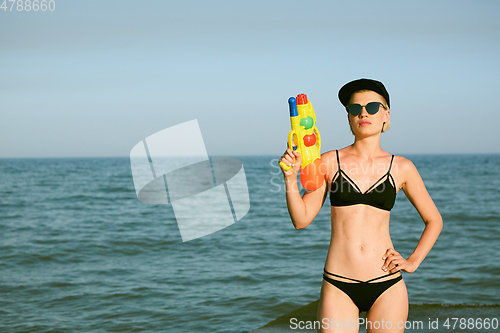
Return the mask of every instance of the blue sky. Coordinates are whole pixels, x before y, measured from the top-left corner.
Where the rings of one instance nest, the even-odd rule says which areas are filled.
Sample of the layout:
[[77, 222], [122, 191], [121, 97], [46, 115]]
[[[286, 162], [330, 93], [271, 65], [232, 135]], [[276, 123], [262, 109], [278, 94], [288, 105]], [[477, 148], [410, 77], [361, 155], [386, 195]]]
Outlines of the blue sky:
[[374, 78], [384, 82], [391, 96], [391, 129], [382, 135], [382, 147], [392, 153], [500, 153], [496, 108], [500, 73], [500, 1], [465, 1], [256, 1], [57, 1], [54, 12], [0, 12], [0, 157], [128, 156], [133, 146], [142, 139], [165, 128], [194, 119], [198, 120], [209, 155], [281, 155], [285, 147], [289, 124], [287, 98], [300, 93], [307, 93], [315, 108], [324, 151], [343, 147], [353, 142], [344, 111], [336, 95], [343, 83], [362, 77]]

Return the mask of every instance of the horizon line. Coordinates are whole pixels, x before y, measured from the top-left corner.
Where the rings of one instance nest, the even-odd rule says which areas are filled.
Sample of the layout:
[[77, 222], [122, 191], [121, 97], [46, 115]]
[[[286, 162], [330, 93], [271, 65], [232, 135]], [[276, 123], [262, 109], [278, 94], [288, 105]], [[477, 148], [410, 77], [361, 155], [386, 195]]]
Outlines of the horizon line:
[[[0, 159], [59, 159], [73, 159], [96, 158], [130, 158], [130, 155], [109, 155], [105, 156], [30, 156], [4, 157], [0, 156]], [[459, 153], [441, 153], [415, 153], [393, 154], [401, 156], [408, 155], [446, 155], [450, 156], [455, 155], [500, 155], [500, 152], [491, 152], [473, 153], [469, 152]], [[217, 154], [207, 156], [211, 157], [274, 157], [279, 157], [279, 154], [251, 154], [245, 155], [237, 154], [239, 155], [231, 154], [223, 154], [225, 155]]]

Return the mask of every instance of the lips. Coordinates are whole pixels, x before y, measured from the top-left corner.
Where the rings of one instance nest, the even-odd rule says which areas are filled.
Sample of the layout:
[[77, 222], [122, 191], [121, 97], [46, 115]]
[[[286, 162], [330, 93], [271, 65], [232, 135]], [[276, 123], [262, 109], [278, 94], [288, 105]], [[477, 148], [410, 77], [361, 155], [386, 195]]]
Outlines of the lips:
[[371, 125], [371, 122], [367, 121], [360, 121], [359, 124], [361, 126]]

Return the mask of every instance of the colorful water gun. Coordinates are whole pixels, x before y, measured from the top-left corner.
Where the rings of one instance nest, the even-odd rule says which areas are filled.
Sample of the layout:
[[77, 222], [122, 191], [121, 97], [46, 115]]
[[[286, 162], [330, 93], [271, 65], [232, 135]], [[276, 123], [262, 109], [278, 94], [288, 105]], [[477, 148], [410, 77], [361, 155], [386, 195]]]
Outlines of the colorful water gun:
[[[321, 187], [324, 181], [324, 173], [321, 169], [321, 158], [320, 151], [321, 141], [319, 132], [315, 125], [316, 121], [315, 113], [310, 101], [308, 101], [306, 94], [299, 94], [296, 98], [290, 97], [288, 101], [290, 109], [291, 130], [288, 135], [288, 147], [293, 150], [298, 150], [302, 160], [300, 172], [301, 185], [307, 190], [312, 191]], [[285, 170], [289, 170], [291, 167], [280, 161], [280, 166]]]

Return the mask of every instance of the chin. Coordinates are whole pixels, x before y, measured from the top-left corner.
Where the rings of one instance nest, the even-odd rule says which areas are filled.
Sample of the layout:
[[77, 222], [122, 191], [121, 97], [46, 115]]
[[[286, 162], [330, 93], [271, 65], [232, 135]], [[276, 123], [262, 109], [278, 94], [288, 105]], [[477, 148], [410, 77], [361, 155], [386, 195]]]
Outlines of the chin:
[[360, 128], [362, 129], [357, 129], [354, 133], [355, 136], [363, 137], [367, 137], [377, 135], [381, 133], [380, 131], [374, 131], [373, 128]]

